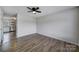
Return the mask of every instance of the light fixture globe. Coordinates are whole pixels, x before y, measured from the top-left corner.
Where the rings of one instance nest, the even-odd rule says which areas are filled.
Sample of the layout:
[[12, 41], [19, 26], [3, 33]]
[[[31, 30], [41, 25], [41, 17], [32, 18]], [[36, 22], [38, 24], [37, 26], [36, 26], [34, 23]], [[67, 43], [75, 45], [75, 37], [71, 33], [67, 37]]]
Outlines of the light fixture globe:
[[36, 14], [35, 10], [34, 12], [33, 10], [33, 14]]

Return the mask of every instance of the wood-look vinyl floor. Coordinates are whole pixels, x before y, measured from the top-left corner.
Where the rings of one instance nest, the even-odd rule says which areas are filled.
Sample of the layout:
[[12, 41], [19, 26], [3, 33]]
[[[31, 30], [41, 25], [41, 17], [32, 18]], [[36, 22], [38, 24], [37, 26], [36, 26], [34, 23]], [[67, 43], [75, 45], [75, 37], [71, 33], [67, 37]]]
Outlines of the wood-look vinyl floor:
[[[58, 40], [54, 38], [52, 38], [38, 34], [32, 34], [27, 36], [21, 37], [16, 39], [14, 35], [14, 37], [10, 38], [10, 41], [3, 43], [4, 44], [0, 47], [0, 51], [7, 52], [75, 52], [78, 46], [77, 46], [73, 44]], [[10, 35], [10, 37], [11, 37], [11, 36]]]

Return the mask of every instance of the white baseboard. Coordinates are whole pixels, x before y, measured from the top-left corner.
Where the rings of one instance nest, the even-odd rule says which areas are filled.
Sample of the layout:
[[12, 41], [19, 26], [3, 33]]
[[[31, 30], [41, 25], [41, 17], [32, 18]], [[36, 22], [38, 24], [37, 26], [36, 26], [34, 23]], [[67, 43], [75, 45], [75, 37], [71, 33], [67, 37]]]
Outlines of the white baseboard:
[[66, 39], [62, 40], [64, 39], [59, 37], [53, 36], [52, 37], [44, 34], [38, 33], [39, 34], [45, 36], [52, 38], [57, 38], [55, 39], [61, 40], [65, 42], [71, 43], [79, 46], [79, 44], [76, 42], [65, 40]]
[[30, 33], [30, 34], [18, 36], [15, 38], [18, 38], [30, 35], [35, 34], [37, 33]]

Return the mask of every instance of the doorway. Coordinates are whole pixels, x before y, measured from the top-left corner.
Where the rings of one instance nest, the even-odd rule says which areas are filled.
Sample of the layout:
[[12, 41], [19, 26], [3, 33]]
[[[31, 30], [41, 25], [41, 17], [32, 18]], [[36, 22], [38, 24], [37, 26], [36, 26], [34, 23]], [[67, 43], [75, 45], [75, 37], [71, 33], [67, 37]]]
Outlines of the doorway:
[[15, 16], [4, 16], [3, 21], [3, 34], [4, 32], [3, 37], [4, 37], [3, 40], [3, 44], [10, 41], [14, 40], [16, 37], [16, 23], [17, 15], [13, 15]]
[[13, 15], [15, 16], [4, 16], [3, 19], [3, 36], [2, 43], [0, 49], [0, 51], [15, 51], [16, 49], [16, 27], [17, 15]]

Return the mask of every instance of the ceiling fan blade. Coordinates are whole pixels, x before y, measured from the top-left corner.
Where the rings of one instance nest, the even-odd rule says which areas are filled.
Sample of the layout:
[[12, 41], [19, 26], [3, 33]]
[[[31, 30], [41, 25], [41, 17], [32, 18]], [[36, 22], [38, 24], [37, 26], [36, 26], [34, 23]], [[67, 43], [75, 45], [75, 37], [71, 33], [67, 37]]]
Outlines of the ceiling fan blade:
[[33, 10], [29, 7], [26, 7], [31, 10]]
[[35, 9], [38, 10], [40, 8], [38, 7]]
[[35, 12], [41, 13], [41, 11], [37, 11]]

